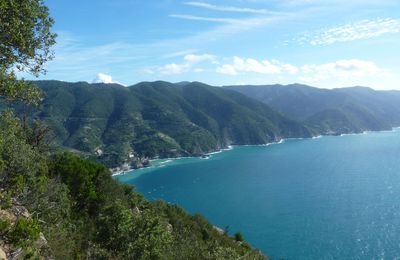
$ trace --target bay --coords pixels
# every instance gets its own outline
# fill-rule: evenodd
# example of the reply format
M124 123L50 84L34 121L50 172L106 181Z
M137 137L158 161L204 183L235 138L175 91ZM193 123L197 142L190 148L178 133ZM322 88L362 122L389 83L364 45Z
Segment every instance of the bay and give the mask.
M371 132L357 135L329 136L316 139L288 140L283 143L266 146L240 146L211 156L207 159L195 158L187 158L175 160L158 160L154 162L156 167L138 170L114 178L132 185L149 199L160 199L181 206L191 213L199 212L215 225L223 228L228 226L231 234L240 231L247 241L270 257L290 259L400 259L400 129L386 132Z

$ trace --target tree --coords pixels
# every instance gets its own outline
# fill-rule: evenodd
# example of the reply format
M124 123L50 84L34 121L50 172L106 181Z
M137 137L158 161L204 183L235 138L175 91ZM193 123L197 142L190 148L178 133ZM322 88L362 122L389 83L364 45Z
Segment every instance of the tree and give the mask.
M17 101L27 106L38 106L42 98L42 92L30 82L18 79L16 73L23 72L37 76L45 72L44 67L45 62L53 58L53 54L50 48L55 42L56 35L50 31L54 21L49 16L49 11L42 0L0 0L0 98L12 102ZM26 115L21 122L12 112L8 111L0 115L0 159L2 167L0 174L1 186L8 185L17 186L19 191L27 194L25 188L35 186L45 170L43 164L43 155L39 153L32 143L37 147L44 134L43 130L29 129L26 123Z
M29 73L35 76L45 72L44 67L45 62L53 58L53 54L50 48L55 42L56 34L51 32L53 21L49 14L49 10L44 4L43 0L0 0L0 98L13 102L17 101L24 106L22 125L23 130L27 132L23 135L19 134L19 141L38 146L47 130L46 128L40 129L28 129L27 124L27 115L30 106L38 106L43 96L41 90L28 81L18 79L16 73L21 72ZM4 114L0 116L8 122L11 122L10 113ZM0 161L6 166L11 164L0 156ZM5 142L0 135L0 152L2 149L1 144ZM11 145L7 142L8 148L9 150Z
M28 104L38 105L41 99L41 92L29 82L17 79L16 72L26 72L36 76L45 72L44 63L53 58L53 53L50 48L55 42L56 35L50 31L53 24L53 20L49 15L49 10L44 4L43 0L2 0L0 3L0 95L10 101L21 101Z
M54 56L50 48L55 42L56 35L50 31L53 24L53 19L49 17L48 9L44 4L42 0L2 0L0 3L0 63L2 67L8 70L14 67L21 71L26 71L37 75L44 71L43 64Z

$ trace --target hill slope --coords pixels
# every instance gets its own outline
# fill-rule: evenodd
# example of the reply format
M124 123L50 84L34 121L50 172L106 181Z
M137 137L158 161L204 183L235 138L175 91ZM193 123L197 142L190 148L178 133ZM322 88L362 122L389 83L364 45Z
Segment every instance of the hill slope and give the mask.
M376 91L372 89L363 87L358 87L335 89L331 90L315 88L309 86L297 84L287 85L288 86L278 85L252 86L228 86L224 88L234 90L265 103L287 115L306 124L322 133L328 134L353 133L361 132L367 130L387 130L394 126L400 125L400 92L396 91Z
M36 83L46 94L43 107L36 115L48 123L54 131L57 143L97 157L111 168L126 162L132 163L137 166L146 157L167 157L199 155L226 147L232 144L261 144L289 137L311 137L311 131L299 123L286 117L260 102L234 91L213 87L197 82L177 85L166 82L143 82L127 88L116 84L107 84L69 83L57 81L37 81Z

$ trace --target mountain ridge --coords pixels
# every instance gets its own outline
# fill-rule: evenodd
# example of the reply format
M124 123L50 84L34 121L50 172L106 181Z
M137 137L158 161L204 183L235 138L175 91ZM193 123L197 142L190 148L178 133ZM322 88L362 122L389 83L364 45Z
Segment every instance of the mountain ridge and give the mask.
M46 93L42 108L35 112L35 117L44 120L53 131L55 143L106 164L109 168L125 169L141 167L148 165L148 159L187 156L199 156L234 145L262 144L279 141L284 138L310 137L321 134L332 135L351 133L358 133L368 130L387 130L400 124L400 92L392 91L378 91L365 87L351 87L328 90L299 84L282 85L240 86L215 87L199 82L186 82L172 83L164 81L142 82L128 87L118 84L78 82L53 81L33 81Z
M327 89L316 88L305 85L295 84L289 85L264 85L256 86L252 85L242 86L225 86L225 88L234 90L265 103L287 115L293 119L297 120L324 134L358 133L368 130L387 130L393 127L400 125L400 92L394 90L388 91L381 91L366 87L362 87L358 86L354 87Z
M110 167L116 167L122 164L127 164L133 167L141 167L148 158L156 158L186 156L198 156L221 149L233 144L262 144L279 141L283 138L300 137L310 137L314 134L312 130L276 111L265 104L237 92L196 82L181 84L175 84L163 81L143 82L127 87L121 85L83 82L72 83L57 81L34 81L44 92L46 97L41 110L35 112L35 116L45 121L53 130L57 143L67 148L78 150L105 163Z

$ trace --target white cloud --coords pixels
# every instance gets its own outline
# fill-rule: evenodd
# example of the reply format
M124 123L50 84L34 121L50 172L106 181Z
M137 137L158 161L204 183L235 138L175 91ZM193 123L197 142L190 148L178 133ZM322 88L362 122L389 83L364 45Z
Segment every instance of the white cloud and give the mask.
M205 69L201 68L195 68L193 71L196 73L200 73L205 71Z
M193 69L194 65L205 62L209 62L213 64L217 64L218 62L218 57L214 55L208 54L194 55L196 54L188 54L183 57L183 62L181 63L173 63L167 64L163 66L152 69L145 69L144 73L145 72L151 74L157 73L163 75L167 75L180 74L194 70L193 71L198 73L204 71L204 69L198 68L194 68Z
M159 68L158 67L158 72L162 75L180 74L186 72L190 69L190 65L187 63L178 64L174 63L170 63L172 64L168 64Z
M288 72L290 74L296 74L300 71L299 70L296 66L289 64L283 64L282 66L284 71Z
M119 84L124 86L125 85L117 81L113 81L112 76L102 73L98 73L95 79L93 79L92 83L97 83L114 84Z
M170 17L188 20L212 22L222 23L235 24L243 23L246 22L239 19L226 18L210 17L206 17L190 15L182 14L171 14Z
M161 57L164 58L172 58L182 56L189 54L192 54L198 52L198 50L194 49L189 49L187 50L179 51L166 54Z
M245 59L240 57L234 57L232 63L223 64L215 69L217 73L233 76L241 75L249 78L249 73L263 75L275 76L275 79L297 81L308 83L317 83L325 85L332 85L329 83L354 84L367 82L371 79L374 80L387 78L392 75L386 70L378 67L374 62L365 60L355 59L345 59L327 63L319 64L306 64L299 66L282 62L277 60L258 60L250 58ZM258 76L252 75L251 78L255 78Z
M192 64L193 64L205 61L209 61L213 63L214 63L217 61L217 57L215 55L205 54L199 55L189 54L184 57L184 60Z
M185 4L187 5L204 8L217 11L230 12L252 13L255 14L266 14L269 12L265 9L261 9L243 8L231 6L223 6L215 5L203 2L186 2Z
M356 78L360 78L378 75L383 75L387 73L384 70L379 68L374 62L370 61L361 60L355 59L350 59L346 60L339 60L335 62L322 64L318 65L315 64L305 65L301 67L302 76L298 79L309 82L315 82L332 79L343 81Z
M153 69L149 68L144 68L140 70L141 73L146 74L155 74L155 71Z
M112 80L112 76L102 73L98 73L96 77L92 82L95 83L103 83L107 84L116 83Z
M291 15L284 13L274 12L269 16L263 15L265 16L259 16L247 18L230 18L210 17L198 16L186 14L170 14L169 17L187 20L201 21L218 23L227 24L227 26L233 26L232 28L224 27L223 31L229 31L233 29L233 31L240 31L244 29L250 29L259 26L265 25L279 20L288 19Z
M237 75L238 73L234 66L230 64L225 64L222 66L217 68L216 72L222 74L233 75Z
M306 42L312 45L326 45L333 44L339 42L347 42L357 40L368 39L380 36L385 34L392 33L400 33L400 20L385 18L387 19L365 20L359 21L355 23L352 23L337 27L327 29L319 31L309 34L305 34L298 40L302 43Z
M270 60L272 61L267 60L259 61L255 59L251 58L244 59L236 56L233 59L233 63L229 64L225 64L217 68L217 72L222 74L235 75L248 72L264 74L279 74L284 72L292 74L296 74L299 70L296 66L289 64L285 64L280 62L276 60Z

